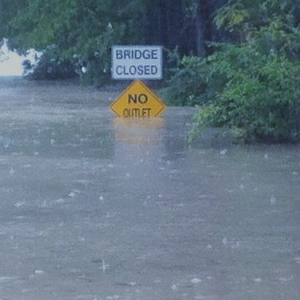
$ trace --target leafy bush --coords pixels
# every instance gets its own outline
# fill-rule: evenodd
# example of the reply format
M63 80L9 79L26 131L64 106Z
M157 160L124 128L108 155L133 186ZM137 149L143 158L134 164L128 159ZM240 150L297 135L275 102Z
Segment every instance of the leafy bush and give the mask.
M168 82L168 87L163 90L164 97L169 104L181 106L190 105L190 106L200 104L204 101L204 94L206 89L206 85L204 77L205 73L204 69L205 67L204 61L201 58L192 56L193 57L189 57L185 56L179 62L178 66L173 69L174 74Z
M167 87L163 89L163 96L168 104L178 106L197 106L205 104L211 99L215 98L217 91L221 89L226 83L226 78L222 75L212 71L209 61L211 57L205 58L194 56L185 56L181 59L177 52L175 59L176 63L173 62L174 66L168 71L169 78L167 81ZM174 61L174 53L168 54L171 55Z
M256 141L254 140L275 142L290 141L299 141L300 135L300 63L290 61L286 57L273 54L267 55L263 55L248 48L235 46L231 46L214 55L210 59L210 66L214 71L209 75L212 76L214 72L227 75L227 82L216 94L216 98L210 100L208 104L201 108L195 117L195 125L192 136L197 135L204 127L211 126L224 126L233 129L237 136L246 141ZM230 64L230 57L235 54L236 59ZM223 58L228 56L228 60L224 64ZM254 61L253 54L256 59Z

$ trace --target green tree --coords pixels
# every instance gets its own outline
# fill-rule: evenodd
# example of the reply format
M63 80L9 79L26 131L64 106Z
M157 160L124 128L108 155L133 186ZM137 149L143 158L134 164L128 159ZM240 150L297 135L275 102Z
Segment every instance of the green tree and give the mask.
M266 0L262 1L233 0L219 10L215 20L218 27L228 29L232 37L232 43L217 43L210 45L216 50L213 54L204 58L194 57L185 57L179 65L178 70L170 81L170 90L174 92L179 84L184 87L187 85L197 87L190 93L172 95L173 99L177 97L186 103L193 99L201 108L195 118L194 136L207 126L225 126L233 129L237 136L247 141L261 140L266 141L300 141L300 43L300 28L296 13L299 8L299 1ZM189 81L183 80L188 74L196 74L196 76L189 76Z
M28 48L33 48L47 53L44 57L39 69L56 69L63 70L62 66L71 64L79 70L84 66L87 71L86 76L93 78L106 77L110 68L110 45L115 44L159 44L168 49L177 48L181 54L192 54L205 55L208 50L206 42L219 39L216 28L212 21L215 10L227 0L130 0L126 1L118 0L22 0L0 0L1 10L0 37L7 37L11 47L25 53ZM47 68L47 60L51 66ZM39 77L43 72L39 72ZM52 67L56 64L56 68Z
M39 0L29 0L24 2L24 6L19 10L12 13L7 20L7 28L2 34L9 38L11 46L24 53L29 48L48 52L49 58L60 63L70 62L80 70L83 66L87 71L87 75L93 78L105 77L110 67L110 45L115 44L137 43L140 35L140 30L138 24L144 9L144 1L133 0L126 2L119 0L112 1L108 0L53 0L49 1Z
M207 53L207 47L206 42L209 41L217 40L221 37L217 33L216 27L213 22L214 12L228 0L179 0L175 1L169 0L146 0L146 8L147 16L144 21L146 33L146 43L162 44L169 49L177 48L181 54L193 54L203 56Z

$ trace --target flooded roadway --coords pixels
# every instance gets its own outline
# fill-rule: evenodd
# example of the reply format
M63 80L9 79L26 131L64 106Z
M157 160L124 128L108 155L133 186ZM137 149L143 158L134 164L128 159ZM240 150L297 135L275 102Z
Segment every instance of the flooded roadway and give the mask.
M133 121L115 118L108 106L120 92L112 90L96 90L71 84L39 83L0 78L0 300L105 300L124 299L143 300L239 300L244 299L267 300L295 300L300 296L300 147L294 145L232 146L214 139L200 139L194 147L188 147L184 139L190 127L193 109L169 108L161 118Z

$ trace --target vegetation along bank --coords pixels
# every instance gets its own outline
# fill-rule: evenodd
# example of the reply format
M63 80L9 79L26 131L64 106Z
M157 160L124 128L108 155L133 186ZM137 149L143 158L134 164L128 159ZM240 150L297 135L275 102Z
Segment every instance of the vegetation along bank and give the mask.
M34 79L58 79L79 76L83 82L95 83L99 85L107 83L110 79L110 50L112 45L132 44L163 45L165 53L164 79L162 93L164 98L172 105L198 105L199 110L195 117L195 124L191 137L197 136L203 128L213 126L230 128L241 141L298 142L300 135L300 0L134 0L9 0L0 0L0 39L7 38L11 49L15 49L21 54L32 48L44 53L37 66L25 63L27 73Z

